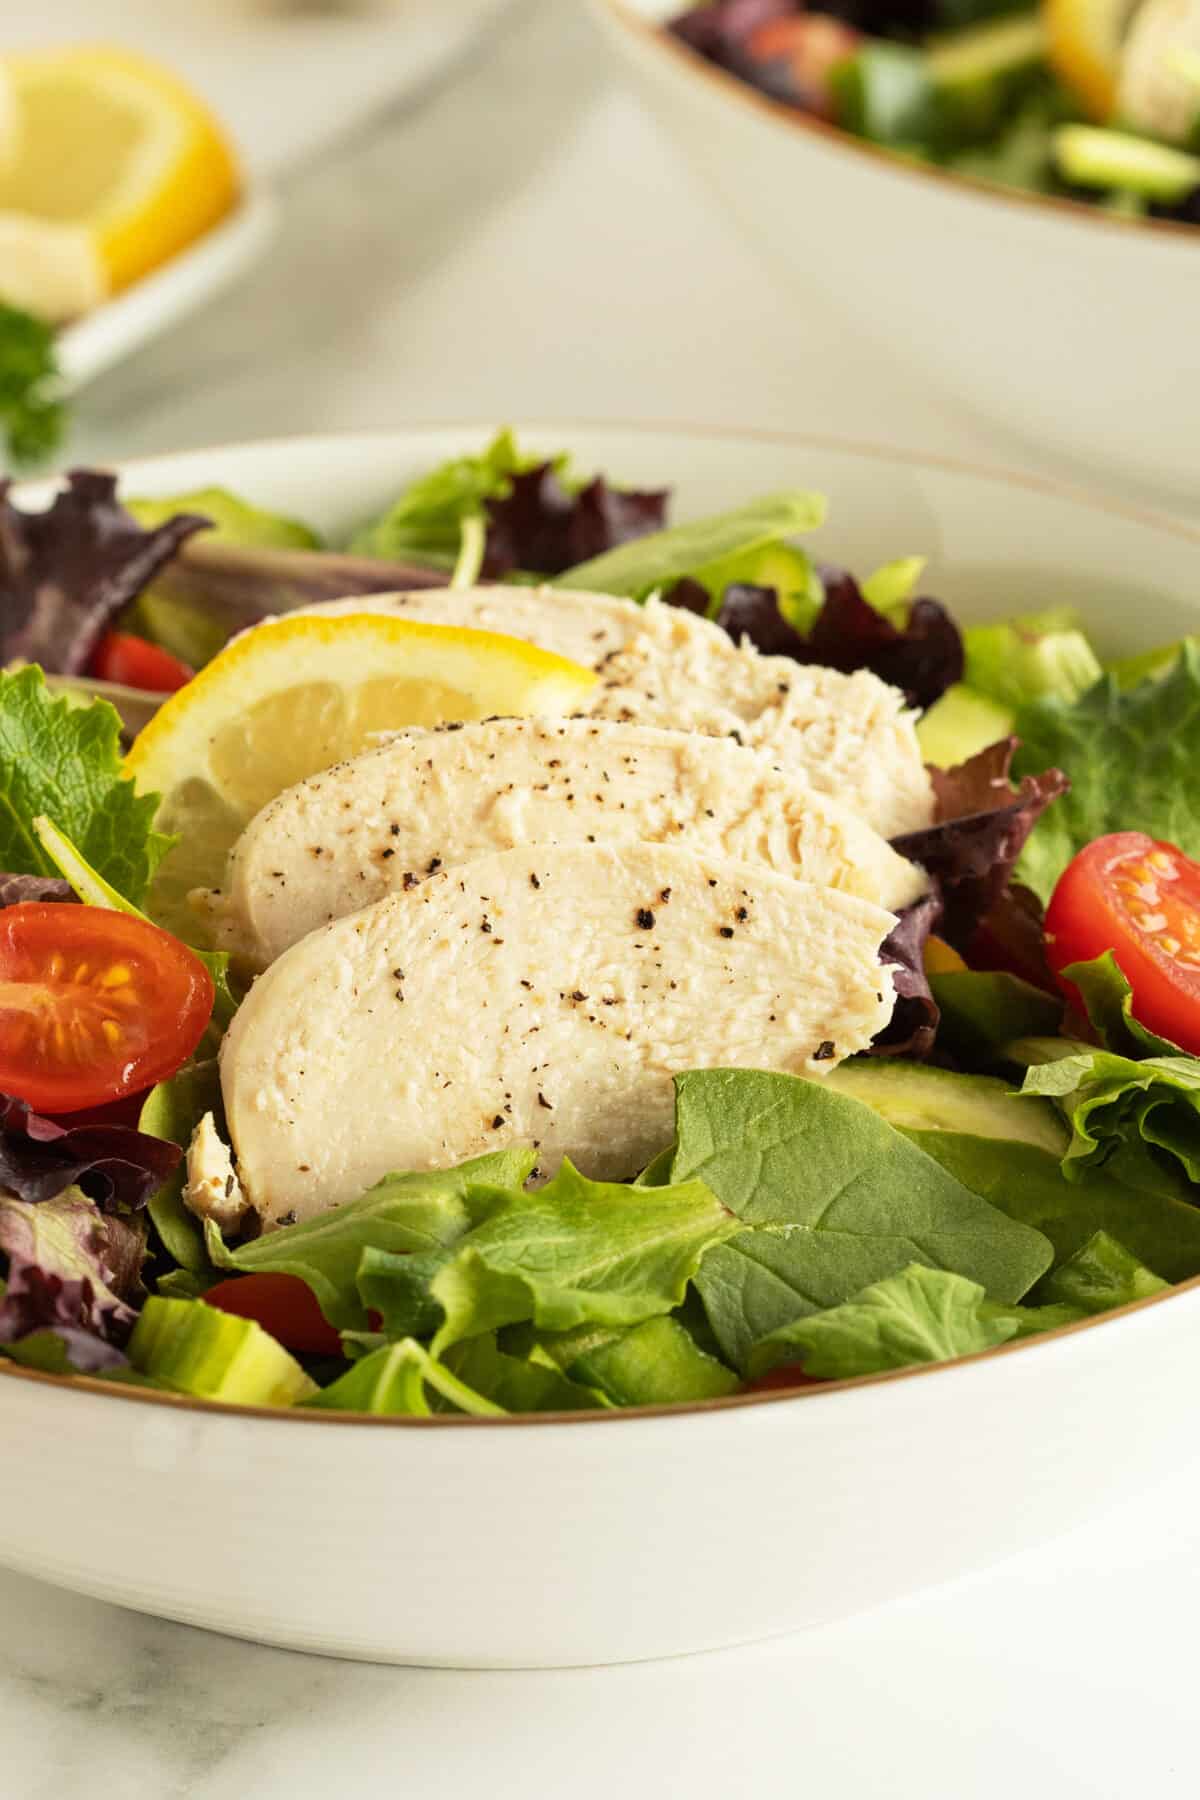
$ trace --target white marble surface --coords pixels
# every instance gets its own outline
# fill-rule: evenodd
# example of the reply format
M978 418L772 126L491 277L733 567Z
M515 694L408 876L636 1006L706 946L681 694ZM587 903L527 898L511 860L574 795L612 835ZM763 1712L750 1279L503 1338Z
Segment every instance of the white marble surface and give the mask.
M1003 1569L842 1625L757 1649L638 1668L543 1675L476 1675L340 1665L247 1646L119 1612L0 1572L0 1797L45 1800L82 1792L107 1800L329 1800L346 1796L660 1796L785 1798L808 1792L864 1800L1072 1800L1196 1793L1195 1619L1200 1610L1200 1475L1192 1474L1141 1504ZM885 357L853 342L830 311L781 298L612 79L599 47L568 0L525 0L470 65L423 102L364 124L342 147L287 179L285 228L275 257L252 281L82 398L73 455L111 459L211 441L453 418L652 417L828 430L993 460L1015 459L978 424L944 409ZM418 1555L420 1546L389 1543L381 1526L380 1556ZM881 1505L901 1471L880 1470ZM87 1530L86 1477L80 1478L79 1529ZM216 1529L197 1557L221 1554Z

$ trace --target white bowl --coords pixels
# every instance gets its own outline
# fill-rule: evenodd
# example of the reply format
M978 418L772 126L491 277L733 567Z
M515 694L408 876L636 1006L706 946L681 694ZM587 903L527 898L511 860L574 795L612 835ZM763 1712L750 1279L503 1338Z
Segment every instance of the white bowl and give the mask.
M1048 451L1195 507L1197 500L1196 420L1200 402L1196 323L1200 310L1200 229L1175 223L1118 219L1081 203L1019 194L908 162L771 99L705 62L659 27L682 9L682 0L590 0L649 106L703 177L802 298L816 285L828 291L858 326L959 401L1004 427L1043 456Z
M0 1362L0 1564L136 1609L270 1643L355 1657L454 1666L549 1666L629 1660L727 1645L837 1618L1022 1550L1170 1473L1185 1461L1200 1318L1200 1280L1100 1320L955 1364L779 1396L757 1396L674 1410L520 1421L384 1420L218 1407L33 1374ZM905 552L930 555L930 587L967 619L1064 602L1082 605L1101 644L1122 651L1178 635L1196 622L1200 533L1058 489L837 442L680 429L531 427L522 439L632 482L675 486L677 518L796 482L826 490L834 503L821 548L861 569ZM408 477L485 440L484 426L244 446L157 459L126 471L126 491L167 493L219 483L335 530L381 506Z

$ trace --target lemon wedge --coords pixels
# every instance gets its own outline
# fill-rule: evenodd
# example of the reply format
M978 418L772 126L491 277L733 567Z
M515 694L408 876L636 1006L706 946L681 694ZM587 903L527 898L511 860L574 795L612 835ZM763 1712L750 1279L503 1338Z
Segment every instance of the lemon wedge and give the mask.
M168 260L220 220L236 203L240 183L233 151L204 103L170 72L136 54L100 46L79 46L4 59L0 112L0 221L6 233L0 258L0 291L55 322L87 310L106 294L118 292ZM46 278L40 260L49 255L53 272ZM67 283L65 271L75 268L74 289Z
M156 874L146 908L157 921L194 941L199 917L187 898L192 889L220 887L228 851L254 814L286 788L372 746L381 732L499 715L554 715L579 710L597 680L594 672L517 639L481 631L417 623L378 613L332 617L300 615L263 624L240 637L164 705L136 740L125 765L141 791L162 794L157 829L180 838Z
M1108 123L1117 111L1122 47L1137 0L1045 0L1044 11L1049 63L1067 88L1072 92L1092 119L1099 123Z

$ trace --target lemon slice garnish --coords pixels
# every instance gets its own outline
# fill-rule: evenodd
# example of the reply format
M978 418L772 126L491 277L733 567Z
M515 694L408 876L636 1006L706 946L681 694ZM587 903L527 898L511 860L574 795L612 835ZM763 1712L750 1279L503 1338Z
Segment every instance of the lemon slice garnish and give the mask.
M238 199L240 181L232 149L205 104L179 78L146 58L108 47L76 47L4 58L0 114L0 219L6 231L0 286L5 298L38 300L38 254L49 244L59 270L69 261L68 242L82 272L69 308L63 297L61 275L40 311L53 319L73 316L158 267L223 218Z
M504 716L556 715L579 710L597 681L594 672L517 639L486 632L418 623L378 613L330 617L299 615L261 625L238 639L164 704L135 742L126 763L140 790L163 795L157 828L179 837L156 876L146 908L159 923L195 939L198 917L186 898L194 888L221 886L228 851L254 814L284 789L372 746L388 730Z

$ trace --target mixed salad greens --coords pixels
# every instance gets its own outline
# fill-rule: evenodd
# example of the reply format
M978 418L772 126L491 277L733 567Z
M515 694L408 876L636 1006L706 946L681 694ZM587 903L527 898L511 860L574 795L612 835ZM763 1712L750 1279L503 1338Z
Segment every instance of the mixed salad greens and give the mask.
M23 1366L235 1402L409 1415L591 1410L714 1399L759 1387L793 1387L958 1357L1076 1322L1200 1275L1200 861L1200 816L1189 775L1200 752L1200 645L1188 640L1106 668L1075 615L1057 609L961 630L943 604L920 593L923 559L908 555L863 579L817 562L794 542L824 511L815 495L784 492L710 519L668 526L668 491L633 491L522 451L506 431L482 452L433 469L340 548L223 490L122 506L109 477L76 473L45 514L0 496L0 1357ZM237 632L317 598L474 581L479 577L667 600L794 662L873 672L907 693L934 779L936 818L895 845L930 874L930 891L902 913L880 956L896 969L896 1011L871 1048L818 1081L763 1069L699 1068L676 1075L674 1139L624 1182L594 1181L568 1163L534 1186L535 1148L507 1147L436 1172L394 1172L347 1205L257 1234L198 1217L184 1202L184 1151L206 1115L222 1121L216 1051L242 997L223 953L182 944L141 912L169 842L123 764L122 747L157 703ZM115 1045L95 996L126 995L145 1025L137 1055ZM95 693L118 663L126 718Z
M1174 0L911 0L823 0L811 8L801 0L702 0L676 17L669 30L699 54L772 97L907 157L1011 188L1086 201L1123 216L1150 216L1200 224L1200 9Z

